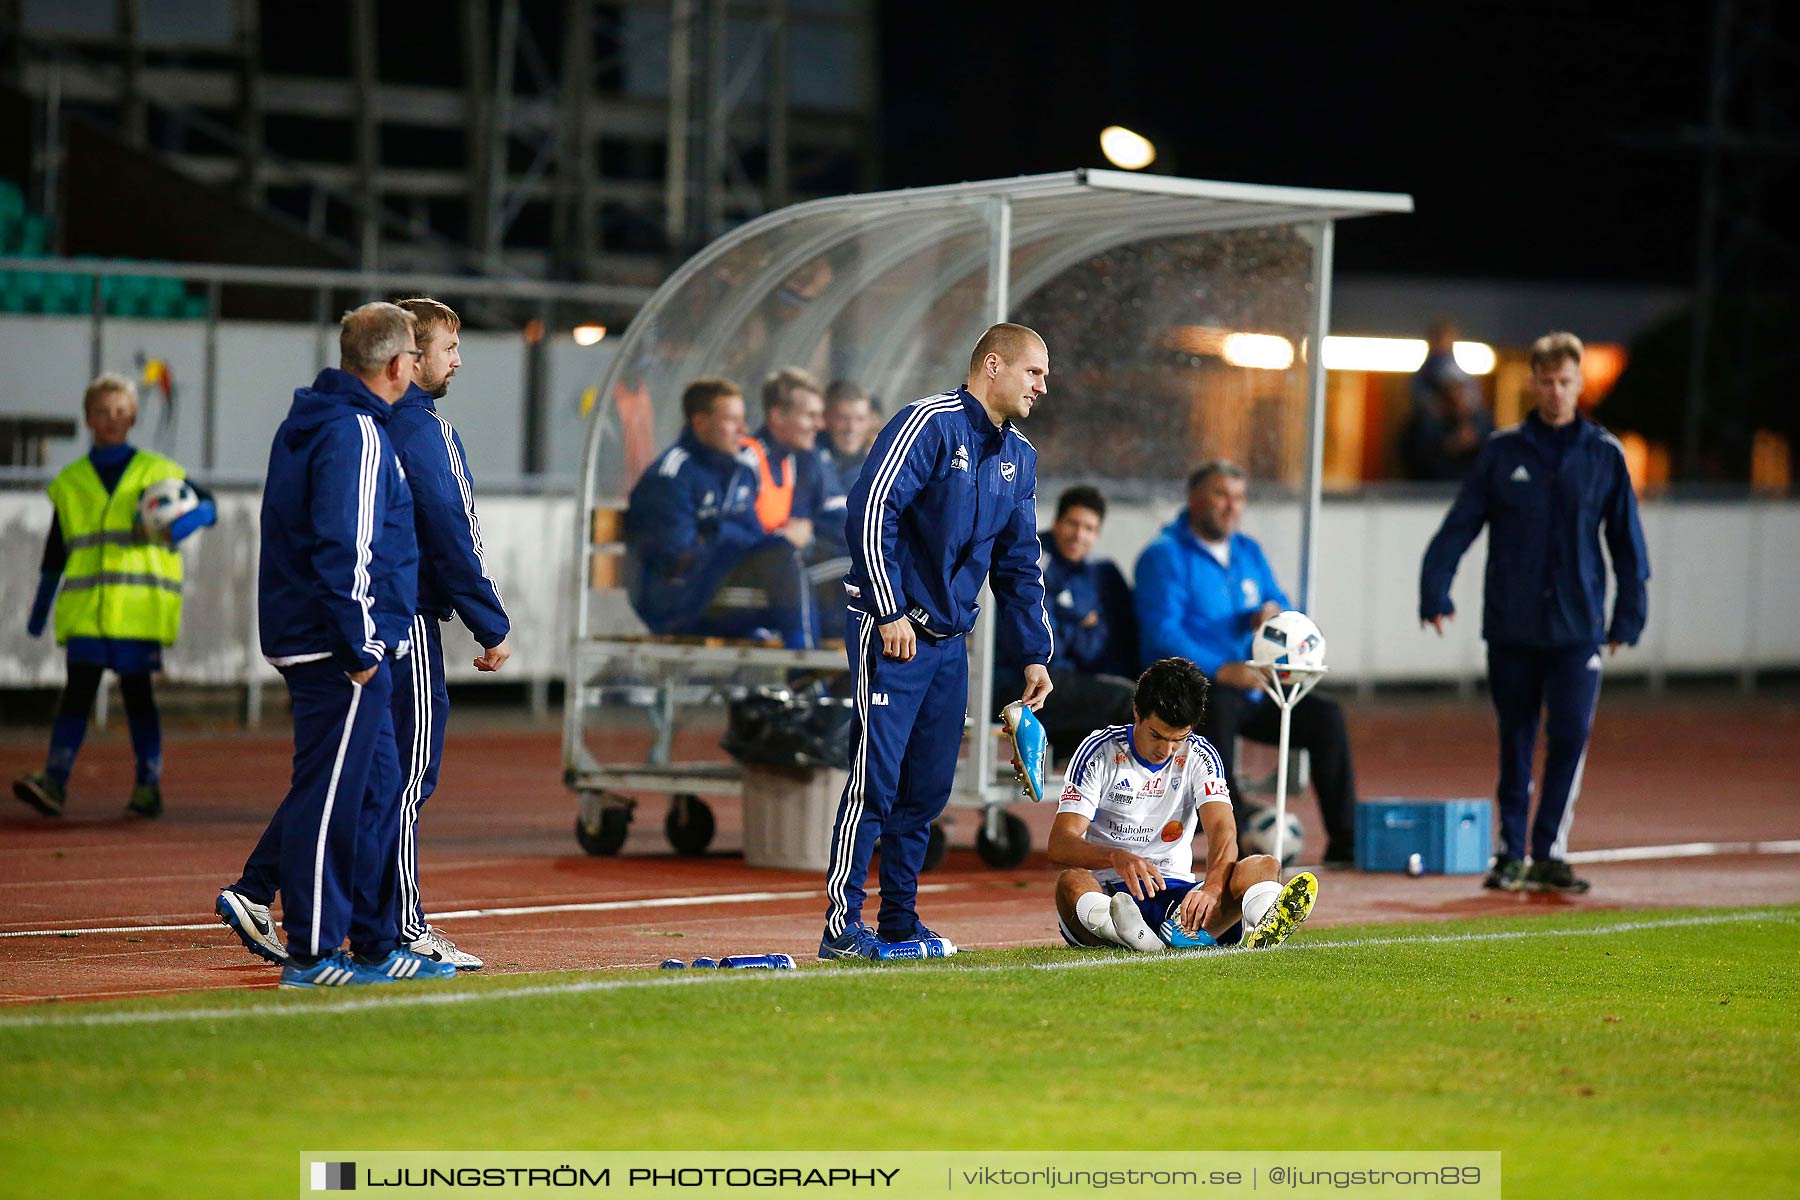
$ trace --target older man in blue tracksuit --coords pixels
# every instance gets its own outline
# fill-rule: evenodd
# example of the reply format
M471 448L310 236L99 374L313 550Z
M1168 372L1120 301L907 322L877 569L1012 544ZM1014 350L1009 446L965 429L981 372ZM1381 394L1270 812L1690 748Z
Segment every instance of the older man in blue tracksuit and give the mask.
M1270 617L1290 607L1258 542L1238 530L1248 496L1243 470L1225 459L1204 462L1189 476L1189 504L1140 555L1134 573L1140 660L1147 664L1170 656L1192 660L1214 683L1199 730L1220 754L1235 806L1242 806L1244 793L1234 770L1237 736L1270 745L1279 744L1280 710L1264 696L1258 675L1248 663L1256 629ZM1356 793L1352 757L1345 718L1336 700L1315 690L1291 708L1291 745L1307 750L1327 839L1321 861L1330 867L1353 865ZM1240 825L1248 809L1237 807Z
M1449 591L1459 560L1485 524L1489 527L1482 635L1487 642L1490 689L1498 720L1500 847L1485 888L1583 893L1589 886L1564 859L1603 670L1599 644L1634 645L1646 624L1649 562L1621 443L1578 413L1583 345L1571 333L1551 333L1533 343L1530 362L1537 406L1518 426L1491 435L1423 558L1419 616L1438 630L1455 614ZM1533 753L1539 720L1546 719L1547 750L1536 818L1529 827ZM1611 623L1605 621L1606 567L1599 551L1603 531L1617 589Z
M947 803L961 745L967 706L967 633L975 622L980 587L991 579L1001 621L1011 626L1025 655L1023 702L1036 710L1049 693L1053 636L1044 603L1035 520L1036 451L1014 426L1047 391L1048 359L1043 339L1022 325L1000 324L985 332L974 349L965 386L906 406L882 429L847 500L852 567L845 580L852 620L847 650L855 703L851 770L834 825L827 881L828 909L818 957L876 959L884 942L938 937L916 915L917 877L923 866L932 823ZM879 931L862 922L866 876L877 843L881 850ZM985 730L989 714L976 714L978 729Z
M449 306L425 297L396 302L413 316L421 355L414 365L413 384L394 407L387 430L411 487L419 548L418 607L411 624L412 652L399 667L393 695L394 730L402 767L398 860L401 938L414 952L463 970L480 970L484 960L458 947L425 919L418 876L417 834L420 810L435 790L440 771L449 706L439 624L458 616L482 650L472 663L481 672L496 672L510 656L510 620L486 562L471 476L459 434L435 408L460 364L460 318Z
M399 774L389 702L392 685L389 659L405 657L416 600L417 553L410 491L385 429L393 405L408 388L417 354L411 316L393 305L371 303L345 315L340 338L342 368L322 371L311 388L297 389L290 414L274 435L264 490L258 599L263 653L282 673L291 695L295 737L292 783L246 873L266 849L276 853L286 939L282 987L328 987L454 976L454 967L421 957L400 944L396 868ZM255 949L240 913L221 895L218 912Z

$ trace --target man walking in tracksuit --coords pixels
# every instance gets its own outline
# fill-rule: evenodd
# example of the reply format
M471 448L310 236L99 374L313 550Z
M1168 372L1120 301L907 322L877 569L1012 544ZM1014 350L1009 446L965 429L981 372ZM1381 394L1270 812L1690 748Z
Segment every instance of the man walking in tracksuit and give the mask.
M1585 893L1590 884L1574 875L1564 857L1602 677L1601 643L1635 645L1646 623L1648 557L1621 443L1578 413L1583 345L1570 333L1551 333L1534 342L1530 358L1536 407L1519 426L1491 435L1424 557L1420 588L1420 618L1441 633L1455 611L1448 594L1458 562L1484 524L1489 525L1483 628L1488 647L1490 691L1498 719L1500 848L1484 887ZM1533 754L1538 724L1547 711L1547 750L1537 815L1527 840ZM1617 589L1610 627L1605 619L1606 568L1599 549L1603 529Z
M1052 689L1047 667L1054 647L1038 561L1034 448L1014 427L1047 391L1048 354L1042 338L1024 326L1000 323L984 333L974 349L965 386L906 406L881 431L848 498L846 522L852 565L845 582L852 617L847 651L855 704L851 770L834 825L827 882L828 910L818 957L878 959L882 943L939 937L920 922L914 904L932 823L946 805L962 741L967 705L967 633L974 624L981 585L991 580L1000 615L1024 651L1022 702L1036 710ZM879 935L861 921L869 864L878 842L881 848ZM984 736L990 714L976 714L978 736Z
M276 856L286 938L282 987L329 987L455 976L455 966L420 956L400 944L396 868L399 773L389 706L392 683L388 660L406 655L416 602L417 550L409 488L385 430L392 406L407 390L417 356L411 315L392 305L375 303L351 311L341 321L341 368L323 370L310 388L297 389L290 414L275 434L264 489L258 595L262 650L290 688L295 735L292 784L245 872L270 851ZM226 890L217 910L254 951L263 939L250 937Z
M483 650L472 662L480 672L498 671L510 655L510 621L488 569L462 441L450 423L436 409L460 363L460 317L446 305L428 298L398 300L397 305L413 316L421 355L415 363L412 386L394 407L387 429L411 489L419 548L418 609L411 622L411 654L395 668L398 680L393 692L393 719L402 772L398 865L401 938L413 951L464 970L480 970L484 961L462 949L425 921L418 878L417 831L420 808L437 786L449 708L439 625L457 615Z

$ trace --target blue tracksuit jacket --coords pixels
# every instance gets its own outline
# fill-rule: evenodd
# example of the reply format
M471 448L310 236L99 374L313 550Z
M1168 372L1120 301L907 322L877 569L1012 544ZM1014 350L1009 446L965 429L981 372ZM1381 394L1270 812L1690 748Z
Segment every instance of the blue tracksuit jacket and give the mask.
M1646 623L1649 562L1621 444L1601 427L1581 417L1557 431L1532 412L1519 426L1493 434L1484 444L1474 468L1425 553L1420 581L1420 617L1425 619L1455 611L1448 594L1459 559L1486 523L1490 527L1484 596L1483 636L1489 643L1543 647L1610 642L1636 644ZM1598 541L1602 526L1618 586L1610 628L1605 624L1605 566Z
M1057 551L1050 532L1039 534L1046 607L1052 623L1059 667L1088 673L1136 677L1136 623L1131 590L1114 562L1091 557L1079 563L1064 559ZM996 664L1011 675L1024 663L1010 636L996 635ZM1090 613L1099 615L1096 624L1086 627L1082 624Z
M815 522L815 558L840 557L849 553L845 527L848 495L858 476L867 456L839 456L824 438L816 452L821 489L819 510Z
M484 650L499 645L510 633L510 622L497 587L486 567L480 524L475 510L473 486L460 438L450 423L436 411L432 397L415 385L394 406L386 429L402 465L412 494L419 547L418 584L418 611L442 621L457 615Z
M1223 663L1248 661L1258 612L1264 603L1272 600L1284 609L1291 607L1257 541L1239 532L1231 536L1228 567L1224 567L1207 551L1191 528L1188 511L1183 510L1140 555L1134 571L1135 604L1139 627L1139 659L1145 666L1164 657L1177 656L1189 659L1211 678Z
M693 616L704 608L720 580L748 549L765 539L754 508L759 484L756 469L743 458L721 453L704 446L689 429L647 468L629 495L625 537L631 556L631 595L635 609L652 630Z
M290 413L274 434L261 509L262 542L259 569L259 621L262 653L278 663L329 657L349 672L372 667L404 646L417 604L417 552L411 496L404 473L385 431L391 408L350 373L326 368L309 388L296 389Z
M1035 449L1010 423L996 429L978 400L960 388L906 405L881 431L848 498L846 524L852 565L845 582L851 605L884 624L905 613L928 637L941 638L966 633L975 622L980 588L990 578L1000 608L999 619L1029 664L1048 664L1055 641L1045 607L1036 536Z

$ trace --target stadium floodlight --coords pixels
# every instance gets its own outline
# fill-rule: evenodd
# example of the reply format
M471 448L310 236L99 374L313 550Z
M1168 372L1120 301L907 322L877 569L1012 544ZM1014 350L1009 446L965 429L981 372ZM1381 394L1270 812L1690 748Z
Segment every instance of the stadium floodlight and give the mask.
M1325 343L1325 365L1329 370L1400 373L1414 373L1421 368L1429 352L1429 345L1422 339L1414 339L1329 335ZM1468 374L1478 376L1491 374L1497 365L1497 355L1491 346L1483 342L1454 342L1453 354L1458 366Z
M1156 155L1155 147L1146 137L1121 126L1113 125L1102 129L1100 136L1101 148L1107 160L1116 167L1126 170L1142 170L1154 162Z
M584 347L596 345L606 337L607 329L604 325L586 323L575 327L572 332L573 340L579 345Z
M1224 338L1220 353L1225 362L1235 367L1270 370L1285 370L1292 365L1294 358L1294 346L1287 338L1277 335L1234 332Z
M1453 345L1453 356L1458 366L1466 373L1473 376L1482 376L1490 374L1495 370L1497 363L1497 356L1493 348L1485 343L1457 341Z

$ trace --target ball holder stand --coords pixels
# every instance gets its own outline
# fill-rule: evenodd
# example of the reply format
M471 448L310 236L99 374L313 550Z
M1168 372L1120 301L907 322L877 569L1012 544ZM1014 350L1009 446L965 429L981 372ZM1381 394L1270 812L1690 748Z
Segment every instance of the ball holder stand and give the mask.
M1278 865L1278 880L1283 872L1282 860L1285 840L1291 717L1292 708L1310 692L1328 670L1325 666L1297 666L1252 662L1248 666L1255 671L1263 691L1280 709L1278 749L1275 795L1276 821L1273 853Z

